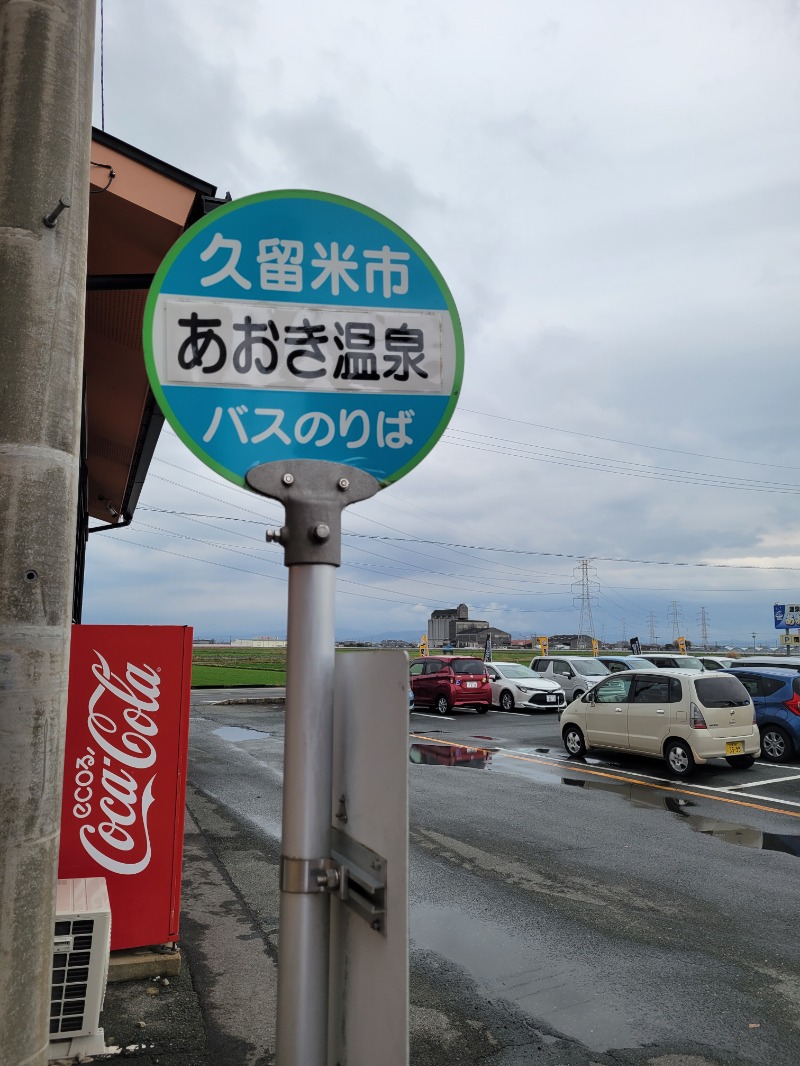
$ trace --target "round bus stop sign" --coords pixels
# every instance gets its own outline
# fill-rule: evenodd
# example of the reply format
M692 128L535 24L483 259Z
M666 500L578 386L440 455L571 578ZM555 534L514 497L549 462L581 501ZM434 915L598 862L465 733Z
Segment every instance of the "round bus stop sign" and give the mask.
M419 463L443 433L455 407L463 373L463 337L453 297L434 263L414 240L391 221L359 203L328 194L306 191L277 191L253 195L222 206L189 229L173 246L158 270L148 295L144 323L144 350L150 385L166 418L187 446L214 470L241 486L249 469L286 458L324 460L360 468L385 485L397 480Z

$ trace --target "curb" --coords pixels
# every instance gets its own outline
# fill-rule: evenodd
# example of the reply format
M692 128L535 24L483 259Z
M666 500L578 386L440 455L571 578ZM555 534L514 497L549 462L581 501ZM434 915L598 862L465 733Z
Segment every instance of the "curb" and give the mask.
M244 705L253 704L262 704L277 705L281 706L285 705L285 696L273 696L271 697L245 697L238 699L235 698L223 700L212 705L217 706Z

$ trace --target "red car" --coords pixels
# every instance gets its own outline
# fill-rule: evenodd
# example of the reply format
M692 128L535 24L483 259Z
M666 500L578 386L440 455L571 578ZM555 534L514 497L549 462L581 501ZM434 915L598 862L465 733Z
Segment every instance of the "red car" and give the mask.
M483 661L479 658L446 655L422 657L414 660L410 666L410 682L416 708L430 707L443 716L453 707L474 707L479 714L485 714L491 705L491 688Z

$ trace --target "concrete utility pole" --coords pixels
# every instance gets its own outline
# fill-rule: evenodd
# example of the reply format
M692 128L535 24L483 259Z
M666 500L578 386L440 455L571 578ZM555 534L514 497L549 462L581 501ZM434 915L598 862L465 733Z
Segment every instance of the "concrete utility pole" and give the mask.
M50 982L75 544L88 220L95 0L0 0L0 401L0 1060L9 1066L44 1066L48 1056Z

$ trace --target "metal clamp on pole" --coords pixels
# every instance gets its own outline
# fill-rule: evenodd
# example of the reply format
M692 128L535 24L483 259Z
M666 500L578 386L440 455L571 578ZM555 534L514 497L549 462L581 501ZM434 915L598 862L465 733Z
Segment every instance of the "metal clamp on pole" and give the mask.
M334 860L329 858L312 860L292 858L280 855L280 891L291 893L318 893L335 890L340 886L340 872Z
M307 860L280 856L280 891L296 894L311 894L334 892L338 898L370 925L372 929L386 935L386 862L380 856L335 830L331 831L336 836L332 858Z

